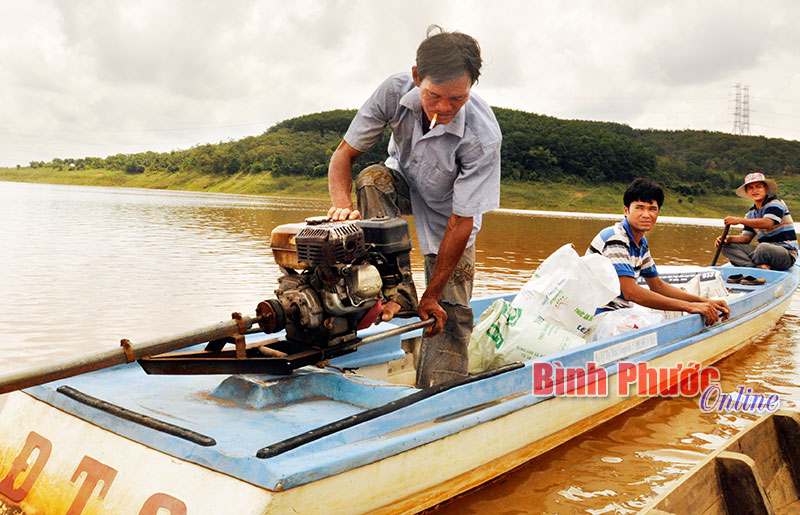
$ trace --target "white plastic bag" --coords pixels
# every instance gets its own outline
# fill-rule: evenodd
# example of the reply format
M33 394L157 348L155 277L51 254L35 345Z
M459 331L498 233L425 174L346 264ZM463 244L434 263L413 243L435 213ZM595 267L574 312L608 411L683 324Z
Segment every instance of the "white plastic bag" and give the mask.
M522 308L527 317L541 316L545 321L555 324L578 336L584 336L592 326L596 309L603 306L620 294L618 275L609 259L599 254L579 256L570 243L566 244L549 256L537 269L512 302L513 306Z
M586 343L584 339L546 321L539 316L526 314L523 310L502 299L498 299L482 314L474 329L468 347L469 373L473 374L514 362L528 360L544 356Z
M648 308L636 305L634 307L619 309L602 313L596 317L596 325L587 337L588 341L595 341L604 338L618 335L632 330L641 328L658 323L664 320L663 312L649 309Z

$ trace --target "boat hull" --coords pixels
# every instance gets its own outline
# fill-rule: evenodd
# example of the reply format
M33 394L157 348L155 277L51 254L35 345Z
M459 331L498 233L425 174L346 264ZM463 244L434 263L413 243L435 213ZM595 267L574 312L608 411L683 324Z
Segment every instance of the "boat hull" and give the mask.
M190 450L190 444L165 452L141 443L123 426L114 431L103 428L101 419L94 424L39 399L49 398L37 392L16 392L8 398L0 423L0 514L24 513L328 513L415 513L478 486L651 398L645 395L621 395L617 390L619 373L608 374L608 394L593 396L559 395L534 400L532 364L513 373L529 386L491 401L456 409L446 416L397 427L382 436L355 433L340 449L332 444L307 455L291 453L275 467L288 470L307 460L326 460L338 454L366 452L388 441L407 441L409 435L461 422L459 429L403 448L335 473L308 472L269 484L233 477L199 450ZM671 368L679 364L698 363L706 367L731 354L771 328L787 309L798 278L795 270L791 279L772 286L760 308L747 311L720 329L702 329L689 339L668 343L635 356L655 368ZM465 394L477 394L478 390L465 390ZM655 393L668 385L661 382Z
M12 514L20 511L27 514L86 514L129 513L154 515L167 511L173 515L191 513L227 513L258 514L267 513L273 493L203 467L178 459L119 436L52 407L20 391L9 396L5 409L15 422L0 424L0 514Z

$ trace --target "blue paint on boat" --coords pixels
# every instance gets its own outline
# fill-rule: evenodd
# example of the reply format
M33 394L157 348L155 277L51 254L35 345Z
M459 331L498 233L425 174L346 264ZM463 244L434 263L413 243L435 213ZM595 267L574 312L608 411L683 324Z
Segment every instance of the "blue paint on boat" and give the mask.
M524 367L448 390L412 405L311 442L267 460L254 457L258 449L418 392L415 388L341 374L338 370L306 367L289 376L238 376L216 375L181 376L147 375L137 364L123 365L27 389L26 393L61 410L144 445L271 490L288 489L386 458L552 398L532 395L532 369L535 362L559 363L565 367L580 367L595 359L595 352L643 336L654 334L658 345L624 359L638 362L651 360L749 321L790 297L800 281L800 270L796 266L789 273L744 269L745 274L763 277L768 281L763 286L736 286L737 291L749 293L730 302L731 320L706 328L700 315L690 315L527 362ZM149 428L77 402L55 390L63 384L107 402L214 438L218 445L206 447ZM362 346L357 352L330 360L337 368L360 367L403 358L401 336ZM511 294L479 298L472 302L476 317L497 298L511 299ZM361 336L409 322L399 321L367 329ZM609 375L617 373L617 361L602 365ZM725 277L738 271L732 267L720 267ZM254 334L248 340L257 341Z

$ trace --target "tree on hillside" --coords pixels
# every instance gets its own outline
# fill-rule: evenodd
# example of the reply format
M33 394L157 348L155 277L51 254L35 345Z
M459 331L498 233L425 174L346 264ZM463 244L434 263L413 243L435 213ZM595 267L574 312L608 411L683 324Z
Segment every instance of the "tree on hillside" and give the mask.
M549 181L576 180L588 183L613 182L625 183L638 176L650 177L681 193L717 192L731 194L743 175L751 170L760 170L772 175L800 173L800 142L752 136L742 136L706 131L669 131L641 130L617 123L559 119L552 117L508 109L493 108L504 136L501 167L503 178L524 181ZM324 177L332 153L340 142L356 112L352 110L335 110L301 116L278 123L261 134L234 141L198 145L189 149L162 153L116 154L105 158L55 159L50 162L31 162L31 167L50 167L60 170L95 168L109 168L134 173L188 171L222 175L271 173L276 176ZM361 157L353 168L355 175L365 166L386 159L390 133L388 127L383 139Z

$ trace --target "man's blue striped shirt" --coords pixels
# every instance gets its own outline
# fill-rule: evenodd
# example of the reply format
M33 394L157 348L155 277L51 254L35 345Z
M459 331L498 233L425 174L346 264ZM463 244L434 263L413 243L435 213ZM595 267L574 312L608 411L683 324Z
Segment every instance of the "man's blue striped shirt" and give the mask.
M638 245L635 242L627 218L622 221L602 230L595 236L586 252L587 255L593 253L601 254L610 259L616 271L618 276L627 276L638 280L640 275L646 278L657 277L658 273L654 262L651 256L646 238L643 236ZM620 295L597 312L632 307L631 303L621 294Z
M798 251L798 246L794 223L787 206L783 201L774 196L766 196L760 210L753 204L746 215L747 219L767 218L772 220L776 223L771 230L759 229L755 229L745 226L742 234L752 237L757 235L759 243L770 243L782 246L786 248L796 256Z

